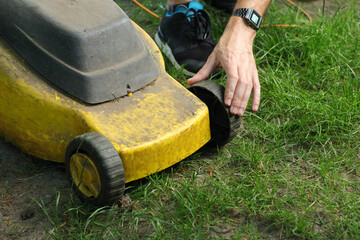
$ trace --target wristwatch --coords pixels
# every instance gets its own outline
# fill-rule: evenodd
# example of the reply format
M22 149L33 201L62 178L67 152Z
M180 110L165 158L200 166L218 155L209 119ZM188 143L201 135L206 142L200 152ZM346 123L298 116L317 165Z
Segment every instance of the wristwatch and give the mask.
M257 31L259 29L262 19L261 15L256 11L254 9L248 8L238 8L233 11L232 16L238 16L243 18L248 25Z

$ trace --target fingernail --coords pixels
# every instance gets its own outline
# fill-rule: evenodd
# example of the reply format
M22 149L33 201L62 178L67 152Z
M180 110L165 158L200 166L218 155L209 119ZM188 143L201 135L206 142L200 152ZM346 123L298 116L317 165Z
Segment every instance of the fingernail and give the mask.
M244 113L244 109L242 108L240 108L239 113L239 114L241 117Z
M236 107L232 106L230 109L230 112L235 115L237 114L239 109Z
M257 111L258 109L258 105L254 105L253 107L253 111Z
M231 104L231 98L226 98L224 102L225 102L225 105L230 106Z

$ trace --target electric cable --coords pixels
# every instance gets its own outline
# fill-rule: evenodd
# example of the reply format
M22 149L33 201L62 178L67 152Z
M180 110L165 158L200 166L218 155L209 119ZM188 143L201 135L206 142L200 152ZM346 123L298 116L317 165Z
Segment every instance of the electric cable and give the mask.
M151 15L159 19L160 19L162 18L155 13L150 10L144 6L136 0L132 0L132 2L133 2L138 6L144 10Z

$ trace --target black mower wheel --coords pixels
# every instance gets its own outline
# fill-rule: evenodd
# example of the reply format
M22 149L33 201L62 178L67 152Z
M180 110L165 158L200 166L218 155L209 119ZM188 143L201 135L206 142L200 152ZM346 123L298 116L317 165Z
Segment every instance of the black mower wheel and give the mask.
M190 91L206 104L209 110L210 122L211 136L211 140L209 143L210 146L219 147L224 145L232 140L238 133L240 129L241 122L239 117L230 113L229 107L224 104L224 96L225 88L217 83L208 80L206 81L202 81L195 84L190 87L189 90Z
M71 182L74 190L82 201L102 206L107 205L111 205L120 200L124 192L125 186L125 178L123 165L120 157L117 151L109 140L101 134L94 132L89 132L74 138L69 144L67 148L65 162L67 175Z

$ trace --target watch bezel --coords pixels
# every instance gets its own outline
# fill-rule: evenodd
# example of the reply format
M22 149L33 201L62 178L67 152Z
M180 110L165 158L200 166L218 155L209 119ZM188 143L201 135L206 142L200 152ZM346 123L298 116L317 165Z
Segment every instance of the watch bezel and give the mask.
M248 9L252 11L248 11L249 15L249 16L248 20L257 28L255 29L259 29L261 22L262 18L260 14L258 13L253 9ZM252 18L253 18L253 15L257 16L258 20L258 22L256 23L254 22Z

